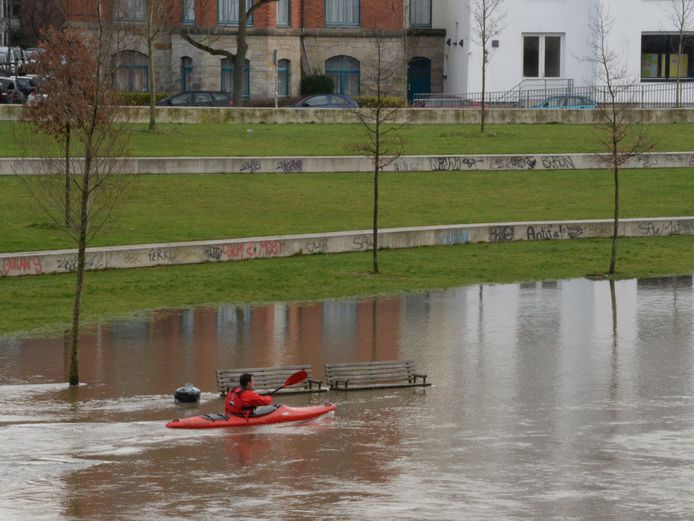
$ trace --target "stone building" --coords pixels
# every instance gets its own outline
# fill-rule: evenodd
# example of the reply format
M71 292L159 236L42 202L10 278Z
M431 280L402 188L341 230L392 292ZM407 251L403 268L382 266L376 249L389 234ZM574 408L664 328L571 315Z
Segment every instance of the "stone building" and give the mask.
M382 45L382 75L388 95L405 95L409 85L410 92L441 92L443 85L443 54L445 30L432 27L432 0L279 0L265 5L254 12L247 29L248 50L244 79L244 97L259 101L265 99L298 97L302 76L325 73L334 79L336 92L354 95L373 95L376 76L377 40ZM212 46L235 51L238 25L238 0L170 0L170 14L175 23L160 34L155 43L154 56L157 90L168 92L202 89L232 91L233 64L226 59L195 48L181 36L182 31L199 41L213 42ZM145 20L146 0L103 0L104 10L119 31L118 48L115 54L115 79L120 89L127 91L148 91L146 42L138 33ZM67 0L67 23L88 27L94 18L93 3Z

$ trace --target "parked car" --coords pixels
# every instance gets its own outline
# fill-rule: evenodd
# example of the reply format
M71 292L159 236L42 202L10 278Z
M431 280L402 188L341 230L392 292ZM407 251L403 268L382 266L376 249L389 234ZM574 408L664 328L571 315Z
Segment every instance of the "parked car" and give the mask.
M590 98L584 96L570 95L561 95L559 96L552 96L545 99L539 104L531 106L531 108L552 109L594 109L597 107L597 103Z
M301 108L358 108L358 104L350 95L334 94L322 94L310 96L303 99L294 105L294 107Z
M24 103L26 96L18 87L14 78L0 77L0 98L3 103Z
M157 106L192 106L203 107L207 106L222 107L230 107L234 105L232 97L230 93L219 91L189 91L172 95L157 102Z
M33 93L36 87L36 85L33 76L12 76L9 78L14 81L16 86L24 95L26 97Z

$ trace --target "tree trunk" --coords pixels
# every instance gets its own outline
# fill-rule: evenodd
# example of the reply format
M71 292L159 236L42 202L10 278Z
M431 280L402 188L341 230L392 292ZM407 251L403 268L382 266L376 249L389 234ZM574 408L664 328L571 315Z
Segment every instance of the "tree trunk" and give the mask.
M245 6L245 0L238 0L239 19L237 37L236 36L237 46L236 53L233 60L234 65L233 78L233 98L234 106L238 107L242 106L243 96L245 60L248 48L246 40L246 34L247 18Z
M153 132L156 128L155 110L156 100L156 91L153 52L153 16L154 2L149 2L148 8L147 35L148 59L148 86L150 94L149 113L149 123L148 130Z
M65 207L65 225L69 230L71 223L71 217L70 213L71 209L71 199L70 195L71 191L70 165L71 151L70 144L71 146L71 126L69 122L65 126L65 183L64 187Z
M613 159L614 194L614 206L613 229L611 256L609 272L610 276L614 274L616 269L618 233L619 223L619 167L616 156Z
M380 127L381 109L380 105L377 109L375 140L374 174L374 190L373 213L373 274L379 274L378 257L378 218L379 186L380 154ZM379 105L381 101L379 98Z
M480 114L481 118L481 122L480 129L483 134L485 130L485 100L486 78L486 48L483 47L482 60L482 81L481 104L481 112Z
M684 34L680 33L678 45L677 73L676 82L676 108L681 108L681 58L684 48Z
M81 198L78 248L76 272L76 284L73 307L71 349L70 356L69 385L74 386L79 384L79 341L81 310L82 293L84 280L84 273L85 269L88 216L89 208L91 158L87 155L84 168Z

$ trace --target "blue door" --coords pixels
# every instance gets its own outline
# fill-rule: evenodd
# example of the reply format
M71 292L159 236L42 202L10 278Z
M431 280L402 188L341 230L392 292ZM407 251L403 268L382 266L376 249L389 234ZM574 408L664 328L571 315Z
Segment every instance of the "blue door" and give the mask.
M431 93L431 60L424 57L415 57L408 62L408 100L411 104L415 94L427 94Z

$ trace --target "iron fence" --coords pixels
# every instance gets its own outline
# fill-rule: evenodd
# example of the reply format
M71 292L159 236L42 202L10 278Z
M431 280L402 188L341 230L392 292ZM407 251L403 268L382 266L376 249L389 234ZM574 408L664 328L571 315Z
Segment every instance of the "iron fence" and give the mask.
M575 87L571 81L561 86L553 86L549 84L539 88L523 88L521 84L512 90L502 91L485 92L485 104L490 108L591 108L590 105L604 104L610 101L611 97L606 86L589 86ZM620 85L615 88L617 102L637 108L675 108L678 104L677 83L647 83ZM481 107L482 93L440 94L415 94L412 106L426 108L454 108L473 109ZM694 82L682 81L679 87L679 107L694 107Z

